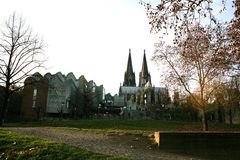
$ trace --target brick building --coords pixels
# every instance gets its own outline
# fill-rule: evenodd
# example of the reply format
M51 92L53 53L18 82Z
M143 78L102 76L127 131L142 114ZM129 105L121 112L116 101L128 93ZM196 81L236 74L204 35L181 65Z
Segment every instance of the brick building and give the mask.
M45 116L46 112L47 96L48 89L48 85L47 81L41 74L37 72L30 77L26 78L26 79L24 82L23 98L22 101L21 114L24 119L40 119Z

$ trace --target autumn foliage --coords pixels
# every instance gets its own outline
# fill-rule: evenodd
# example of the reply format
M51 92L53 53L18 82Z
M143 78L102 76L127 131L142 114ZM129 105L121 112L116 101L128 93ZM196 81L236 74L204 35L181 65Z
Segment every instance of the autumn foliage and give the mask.
M181 89L188 94L194 102L194 107L198 109L203 125L203 130L207 130L207 120L205 116L207 112L208 105L213 93L217 86L213 87L216 81L220 81L224 82L230 76L239 75L240 63L240 51L239 47L240 43L240 21L240 2L237 0L233 1L233 7L235 7L235 11L232 20L224 22L220 22L213 14L214 6L212 0L160 0L157 6L153 6L149 3L141 2L141 4L145 6L152 32L164 35L161 37L166 37L171 32L175 33L172 45L167 45L161 40L156 45L155 53L153 56L153 60L160 65L166 65L166 71L164 74L165 79L169 83ZM218 11L219 15L227 9L226 4L227 0L222 0L222 8Z

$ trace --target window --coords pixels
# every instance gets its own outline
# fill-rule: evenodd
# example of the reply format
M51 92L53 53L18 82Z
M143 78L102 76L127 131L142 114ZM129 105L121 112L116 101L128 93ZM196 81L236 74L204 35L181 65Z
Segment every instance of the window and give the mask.
M36 97L37 95L37 91L36 87L33 91L33 97Z
M96 90L95 86L93 86L92 91L94 94Z
M32 108L36 108L36 100L33 100Z
M68 97L66 101L66 107L69 108L70 106L70 97Z
M34 88L33 93L33 97L32 102L33 100L32 107L32 108L36 108L36 102L37 94L37 90L38 89Z

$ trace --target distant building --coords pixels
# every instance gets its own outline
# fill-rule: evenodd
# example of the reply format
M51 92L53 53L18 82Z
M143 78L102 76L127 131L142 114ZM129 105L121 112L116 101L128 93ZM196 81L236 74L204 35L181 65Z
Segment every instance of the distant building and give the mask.
M114 95L114 100L113 105L114 107L118 107L121 108L126 106L124 98L124 96L120 95L122 96L116 95Z
M113 107L114 97L109 93L105 95L105 100L104 105L107 107Z
M59 73L52 75L49 73L44 76L47 79L48 83L48 90L47 101L46 112L49 114L54 113L52 114L61 113L65 114L69 113L70 103L72 100L73 96L74 96L77 89L77 81L74 75L71 73L66 76L64 76L61 72L57 72Z
M73 73L70 73L66 76L59 72L53 75L48 73L43 76L40 73L36 73L25 79L24 85L22 107L21 111L23 118L28 119L40 119L46 117L58 116L60 115L65 116L84 117L84 114L90 114L90 111L97 107L104 102L105 90L103 85L97 86L93 80L87 82L83 75L78 79L76 79Z
M124 75L124 81L122 86L120 86L119 91L119 97L123 96L124 98L124 103L129 110L147 110L151 107L153 106L157 107L161 107L168 103L170 103L170 99L169 95L168 90L167 88L160 87L156 87L152 86L150 73L148 69L145 50L144 51L142 67L141 71L139 74L139 84L140 85L136 86L135 73L133 70L131 54L131 50L129 48L129 54L127 66L127 69Z
M93 81L89 81L88 86L87 92L86 92L89 98L88 99L88 106L95 108L97 108L104 103L105 95L105 90L103 86L104 85L97 86L95 82Z

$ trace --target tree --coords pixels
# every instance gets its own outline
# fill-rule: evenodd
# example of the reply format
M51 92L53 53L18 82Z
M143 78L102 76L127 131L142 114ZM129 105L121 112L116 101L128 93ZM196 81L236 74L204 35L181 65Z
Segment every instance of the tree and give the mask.
M223 117L224 116L225 118L225 111L227 111L229 119L229 124L233 124L233 110L237 108L238 108L239 104L240 97L239 90L239 86L238 77L231 77L231 79L227 81L227 83L219 85L218 86L217 90L215 92L215 97L217 105L221 107L225 107L222 110L223 113L218 114ZM221 118L220 121L223 121Z
M238 39L236 38L239 32L239 18L235 19L231 22L225 24L229 25L224 30L229 30L228 35L225 35L219 23L212 13L213 7L212 8L213 2L210 0L161 0L158 5L154 7L148 3L140 2L145 5L147 12L147 16L149 20L149 24L152 26L151 31L155 31L157 33L162 33L165 29L165 33L168 33L168 30L173 30L174 34L174 42L175 46L166 48L164 52L160 51L162 46L159 44L157 49L162 53L158 56L154 56L153 60L162 60L166 62L170 68L170 72L168 77L171 77L170 81L179 82L178 84L183 87L185 91L189 93L191 97L194 101L202 116L203 128L205 131L207 124L205 118L205 116L207 101L212 93L211 83L230 67L240 66L235 62L239 62L240 57L236 49L239 45ZM202 27L198 27L192 28L192 26L199 25L202 23L202 19L209 19L207 31ZM194 82L197 82L198 90L199 90L198 94L192 94L190 84ZM236 9L235 16L239 17L239 0L234 0ZM226 10L226 0L222 0L223 7L219 12ZM230 30L234 30L231 34ZM230 25L232 28L228 29ZM193 33L198 33L194 35ZM193 95L198 95L197 97Z
M176 85L182 87L190 96L195 107L198 111L201 118L203 131L208 130L208 126L206 116L209 100L213 92L217 88L212 86L215 80L223 79L225 73L230 69L231 59L231 54L225 51L224 41L225 35L224 28L221 26L217 26L214 28L206 28L199 25L193 26L188 28L188 34L183 37L179 41L178 45L167 46L162 42L156 45L156 50L153 59L157 64L163 62L166 66L167 70L164 74L167 81L172 85ZM195 91L193 88L194 85Z
M237 107L239 104L239 97L238 82L236 78L237 77L232 77L230 81L227 85L226 92L227 93L225 101L225 106L227 109L228 110L229 124L233 124L233 109Z
M222 0L222 8L218 10L214 9L214 4L212 0L160 0L160 2L155 6L150 5L152 4L141 1L140 3L145 6L149 23L151 26L151 32L155 31L157 33L167 33L168 35L169 30L174 32L174 38L173 40L175 44L181 43L181 37L189 33L189 26L197 24L204 24L210 27L215 25L219 23L215 16L214 16L213 12L218 11L216 12L222 13L226 10L229 9L226 2L231 0ZM239 75L240 67L240 0L234 0L230 2L234 4L231 6L235 7L235 11L232 19L225 22L226 26L226 32L228 32L228 37L224 37L226 42L225 47L227 52L231 53L232 57L234 57L232 67L233 70L237 71L238 76Z
M234 1L235 9L234 16L235 16L232 20L228 29L229 39L230 39L230 43L229 47L230 51L234 57L234 61L236 62L236 65L233 66L233 69L237 70L239 72L240 69L240 2L239 0L235 0L237 1ZM238 72L238 76L239 74Z
M174 38L175 43L178 43L176 38L183 36L187 31L188 33L188 27L196 24L199 23L205 19L205 23L207 19L209 19L209 23L217 23L217 19L214 16L212 12L213 9L212 4L212 0L160 0L159 4L155 7L148 3L141 1L141 3L145 6L149 23L151 26L151 32L161 33L168 34L169 30L173 31L175 36L175 40ZM221 12L226 9L225 4L226 4L226 0L222 0L223 6L222 10L219 11Z
M179 98L179 92L175 90L173 96L173 103L175 107L179 107L180 103L180 98L179 100L180 96Z
M101 92L99 90L99 86L98 86L92 81L90 81L87 86L87 88L85 88L85 91L83 96L84 96L85 105L83 109L83 112L86 117L87 118L88 118L93 114L98 112L98 108L100 103L102 103L101 96Z
M140 1L141 4L145 6L149 23L151 26L151 31L159 32L163 30L173 29L175 33L176 36L182 35L183 32L186 31L188 26L191 25L198 23L203 19L209 19L209 23L217 23L217 19L214 17L213 10L213 1L211 0L160 0L160 1L156 6L152 6L150 3L143 2L145 1ZM228 0L222 0L223 7L219 11L220 13L226 10L226 1ZM237 1L239 0L235 0L235 5L237 9Z
M32 34L32 30L27 26L25 25L25 21L21 18L16 16L15 12L14 14L10 16L8 20L5 21L4 28L1 29L0 42L0 82L5 86L4 95L4 99L3 104L0 109L0 125L3 125L7 110L8 106L9 99L11 94L11 89L10 91L11 86L16 85L28 76L34 70L42 66L44 61L43 56L43 50L44 46L41 40L37 36Z

